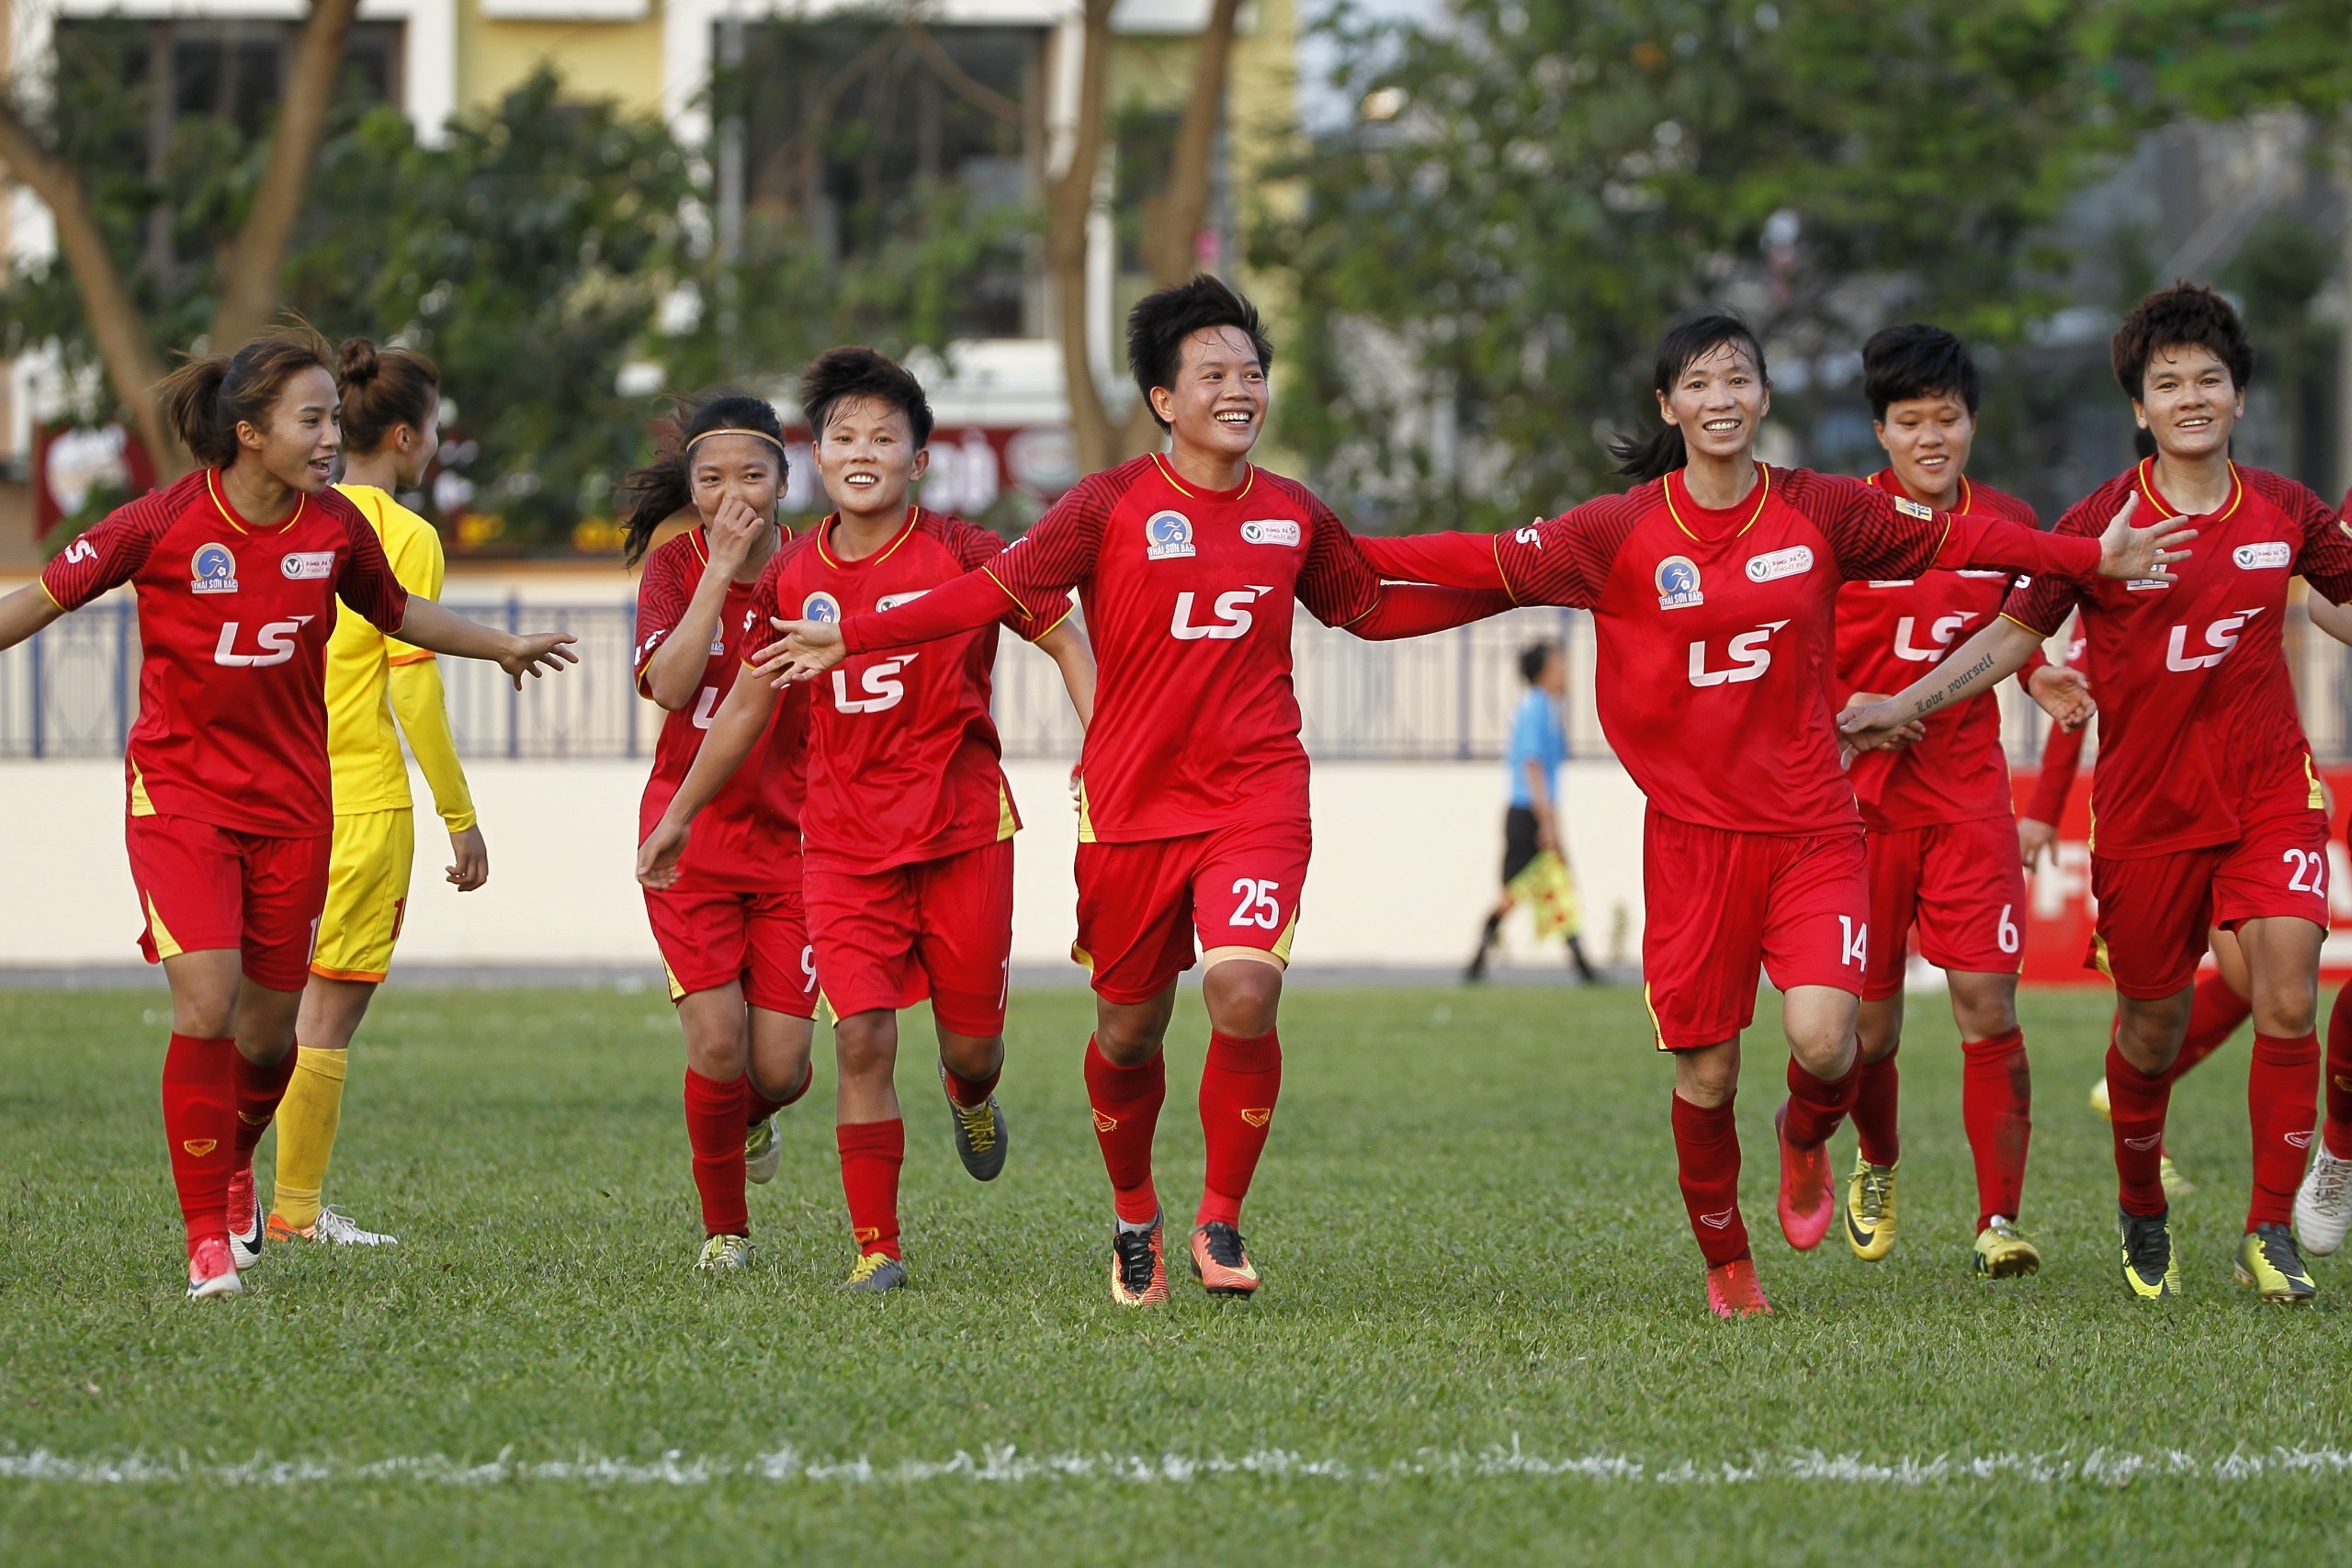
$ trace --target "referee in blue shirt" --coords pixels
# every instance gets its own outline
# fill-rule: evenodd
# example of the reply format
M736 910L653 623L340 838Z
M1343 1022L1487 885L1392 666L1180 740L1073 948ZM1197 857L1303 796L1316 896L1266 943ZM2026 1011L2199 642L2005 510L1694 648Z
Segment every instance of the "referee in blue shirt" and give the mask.
M1502 921L1517 902L1509 886L1545 850L1564 853L1555 812L1557 770L1567 757L1566 739L1557 706L1566 686L1566 659L1559 642L1545 640L1528 645L1520 655L1520 670L1527 687L1513 719L1506 757L1510 802L1505 821L1505 843L1499 899L1486 920L1476 953L1465 971L1466 981L1481 980ZM1599 982L1584 953L1577 934L1571 931L1566 940L1571 960L1586 984Z

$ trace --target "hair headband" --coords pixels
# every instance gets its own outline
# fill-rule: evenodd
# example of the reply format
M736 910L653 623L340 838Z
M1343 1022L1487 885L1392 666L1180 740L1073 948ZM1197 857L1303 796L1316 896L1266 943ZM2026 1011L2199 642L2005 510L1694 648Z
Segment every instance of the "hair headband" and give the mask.
M775 447L788 464L788 453L781 441L760 431L735 427L718 427L702 433L689 439L682 450L682 456L690 454L696 444L703 440L723 434L738 434L749 436L763 441Z

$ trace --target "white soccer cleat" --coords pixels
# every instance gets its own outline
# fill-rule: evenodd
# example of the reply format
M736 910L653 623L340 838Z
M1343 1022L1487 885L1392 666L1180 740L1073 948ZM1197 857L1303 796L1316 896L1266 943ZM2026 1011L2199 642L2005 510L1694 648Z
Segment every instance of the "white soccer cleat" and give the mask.
M297 1228L274 1213L268 1218L266 1234L269 1240L283 1242L303 1241L343 1246L378 1247L398 1245L395 1235L367 1230L333 1207L322 1207L311 1225Z
M2293 1212L2295 1231L2304 1251L2313 1256L2328 1256L2339 1250L2352 1224L2352 1160L2338 1158L2328 1151L2323 1137L2313 1137L2313 1158L2298 1190Z
M231 1176L227 1204L229 1246L235 1269L242 1271L251 1269L262 1260L266 1232L264 1220L250 1165Z
M698 1256L695 1267L698 1270L712 1273L743 1272L752 1265L753 1248L748 1237L730 1234L708 1235Z
M235 1297L242 1293L242 1281L228 1245L222 1241L209 1239L198 1244L188 1266L187 1300Z
M767 1184L773 1180L780 1167L781 1141L776 1117L769 1116L747 1133L744 1154L746 1179L752 1184Z

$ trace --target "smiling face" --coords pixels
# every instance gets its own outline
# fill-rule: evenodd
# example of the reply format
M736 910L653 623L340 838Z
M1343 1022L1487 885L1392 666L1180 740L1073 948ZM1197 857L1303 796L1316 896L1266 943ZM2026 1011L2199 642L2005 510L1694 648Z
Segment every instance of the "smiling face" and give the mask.
M1269 403L1267 375L1248 333L1236 326L1200 328L1183 341L1173 387L1151 389L1152 407L1181 445L1216 457L1236 462L1247 457L1261 434Z
M2244 412L2244 389L2236 386L2227 364L2208 348L2191 344L2159 346L2149 357L2143 377L2143 392L2133 404L2137 423L2152 433L2162 454L2179 459L2201 459L2227 452L2234 424Z
M308 494L321 494L332 482L334 463L340 448L338 392L333 377L322 366L311 366L290 378L268 411L266 429L240 420L236 429L240 464L253 463L288 488Z
M695 443L688 461L693 505L705 525L713 521L725 500L738 498L756 514L772 517L782 484L782 460L775 445L756 434L723 433L707 435Z
M1724 462L1739 457L1751 447L1770 406L1770 391L1751 349L1743 342L1722 343L1684 367L1671 391L1659 393L1660 412L1668 423L1681 429L1689 455Z
M904 509L910 484L927 469L929 449L915 447L910 422L903 410L881 399L846 396L826 412L824 428L815 446L815 463L828 497L837 510L848 517L895 518Z
M1924 499L1946 494L1956 489L1969 460L1975 429L1974 419L1961 398L1945 392L1892 402L1873 427L1898 479L1914 496Z

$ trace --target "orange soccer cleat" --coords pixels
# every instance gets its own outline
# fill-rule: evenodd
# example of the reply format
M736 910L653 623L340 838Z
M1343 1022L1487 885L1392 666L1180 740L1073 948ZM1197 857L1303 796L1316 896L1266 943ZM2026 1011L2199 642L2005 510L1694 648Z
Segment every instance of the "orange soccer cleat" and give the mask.
M1195 1228L1191 1239L1191 1259L1193 1271L1210 1294L1238 1297L1252 1296L1261 1282L1247 1256L1242 1238L1234 1225L1214 1222Z
M1837 1203L1830 1175L1826 1144L1804 1151L1790 1142L1784 1130L1788 1106L1785 1100L1774 1115L1781 1156L1781 1173L1778 1203L1779 1221L1788 1244L1798 1251L1810 1251L1820 1245L1835 1219Z
M1115 1226L1111 1270L1111 1289L1114 1301L1122 1306L1136 1307L1164 1305L1170 1297L1163 1249L1161 1219L1157 1215L1148 1230Z

